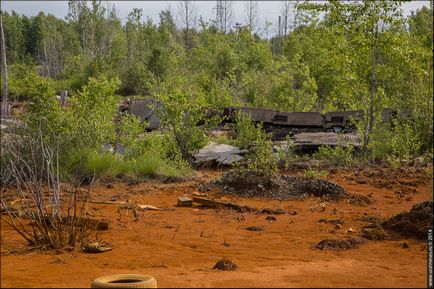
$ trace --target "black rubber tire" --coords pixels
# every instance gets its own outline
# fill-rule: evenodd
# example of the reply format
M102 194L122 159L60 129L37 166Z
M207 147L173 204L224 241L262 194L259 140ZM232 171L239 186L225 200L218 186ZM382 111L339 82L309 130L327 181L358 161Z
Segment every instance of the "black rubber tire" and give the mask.
M108 275L97 278L91 282L91 288L157 288L157 282L152 276L136 274L117 274L113 275ZM121 282L124 280L129 282Z

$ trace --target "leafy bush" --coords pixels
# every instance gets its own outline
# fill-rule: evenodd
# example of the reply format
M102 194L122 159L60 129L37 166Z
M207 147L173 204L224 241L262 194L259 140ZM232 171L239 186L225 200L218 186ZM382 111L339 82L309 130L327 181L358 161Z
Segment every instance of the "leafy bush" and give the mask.
M243 163L241 163L236 166L236 170L241 173L244 171L252 171L258 174L258 175L266 177L269 182L277 172L277 166L278 160L275 156L273 152L272 146L272 142L269 138L267 134L262 130L262 125L259 125L255 130L255 136L254 147L251 151L246 157L246 161Z
M123 74L122 81L123 84L122 89L123 93L128 94L144 95L148 95L153 87L155 86L156 82L155 78L151 71L149 71L145 64L139 63L141 62L137 62L127 69L127 71Z
M415 129L412 123L408 121L406 121L399 123L395 121L394 133L390 141L391 147L391 152L386 158L393 167L399 167L404 165L414 158L420 154L421 142Z
M339 145L335 147L327 146L321 146L317 152L313 154L313 158L320 160L325 160L329 162L333 165L340 166L347 166L355 163L356 161L354 154L354 148L351 144L345 147Z
M187 93L176 90L167 94L158 95L159 100L163 102L163 108L159 110L159 113L163 127L167 128L171 147L172 157L175 158L178 151L179 152L183 160L190 160L192 155L199 149L205 145L208 141L206 131L210 128L216 125L218 121L217 117L207 118L202 108L201 104L204 104L198 99L193 99Z
M295 153L295 145L289 135L288 135L285 137L286 145L284 149L279 151L279 160L284 162L285 168L288 168L290 162L297 160L299 158Z
M309 167L309 168L304 170L303 173L304 176L308 178L324 178L328 176L328 171L324 170L320 170Z
M115 90L119 87L120 83L119 79L109 79L102 77L98 79L90 78L88 82L71 100L71 116L69 120L70 129L65 136L69 141L78 147L84 147L99 148L102 144L112 142L115 138L115 126L114 121L117 114L120 100L115 94Z
M237 111L235 115L235 127L234 127L236 134L236 139L235 144L241 148L248 148L257 137L259 132L250 116L242 111Z
M370 152L370 158L374 160L381 160L386 159L388 155L392 152L391 139L393 136L393 132L390 124L384 124L376 126L371 136L371 140L369 144L368 148Z

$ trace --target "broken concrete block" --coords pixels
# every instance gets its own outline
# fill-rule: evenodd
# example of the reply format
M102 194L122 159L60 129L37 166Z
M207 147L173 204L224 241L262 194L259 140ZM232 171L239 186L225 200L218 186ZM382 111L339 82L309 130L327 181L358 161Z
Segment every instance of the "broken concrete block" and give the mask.
M196 165L209 165L216 164L231 165L235 162L239 161L244 158L241 156L245 154L249 151L243 150L237 147L225 144L220 144L212 142L206 146L199 150L194 156Z
M192 199L191 199L187 197L179 197L178 200L177 206L182 207L191 207L192 205Z

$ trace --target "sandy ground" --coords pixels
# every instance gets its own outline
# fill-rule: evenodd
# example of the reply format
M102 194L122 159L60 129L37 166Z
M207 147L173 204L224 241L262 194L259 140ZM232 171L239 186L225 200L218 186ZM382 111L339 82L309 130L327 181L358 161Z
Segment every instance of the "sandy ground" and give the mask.
M134 222L131 210L119 210L115 204L91 204L89 211L95 218L110 220L110 229L100 233L99 237L112 246L113 250L99 254L87 254L76 250L72 252L28 252L20 255L6 254L3 248L1 260L1 287L89 287L92 279L106 274L129 273L149 274L156 279L159 287L426 287L426 242L394 235L391 240L379 241L369 241L358 248L344 251L327 251L313 250L313 246L323 239L360 235L361 228L368 223L357 220L365 214L386 218L405 210L409 210L415 203L432 198L432 172L394 173L384 169L376 170L372 169L365 173L343 170L332 173L326 178L341 185L349 192L367 195L372 193L374 203L365 207L352 205L345 202L327 203L325 212L311 212L310 208L320 203L320 199L312 198L301 201L279 201L225 197L221 198L261 208L265 207L291 209L298 211L296 216L276 215L277 220L273 222L267 221L265 214L246 213L224 210L176 207L177 197L197 192L197 184L217 178L222 173L215 171L199 171L196 178L186 182L166 184L159 181L151 181L131 186L123 183L114 183L112 189L103 184L95 186L92 197L97 200L109 200L114 196L120 200L131 199L139 203L174 209L170 211L150 211L142 212L138 221ZM17 247L23 244L15 232L2 223L1 238L8 246ZM237 271L220 271L212 269L216 262L224 256L238 265ZM332 224L318 223L321 218L344 220L342 228L336 230ZM264 226L264 231L247 231L247 226ZM403 242L408 242L409 248L402 248ZM350 233L345 232L351 227L356 232ZM216 192L210 195L220 197Z

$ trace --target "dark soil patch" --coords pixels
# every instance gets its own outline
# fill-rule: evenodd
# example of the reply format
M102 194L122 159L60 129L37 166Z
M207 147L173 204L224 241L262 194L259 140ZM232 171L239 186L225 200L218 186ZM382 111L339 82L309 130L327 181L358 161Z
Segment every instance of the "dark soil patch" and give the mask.
M361 244L365 242L366 241L360 238L349 238L347 239L342 240L336 239L325 239L321 241L314 247L315 249L324 250L345 250L357 248L359 244Z
M261 197L280 200L297 199L301 199L309 195L320 197L327 199L336 201L350 196L342 187L334 183L321 179L293 176L277 175L270 179L255 172L247 171L242 173L234 171L230 171L224 175L221 179L215 182L215 185L223 186L223 194L233 194L244 197Z
M221 259L221 260L217 262L213 268L214 269L216 269L226 271L232 271L236 270L237 266L236 264L231 261L227 259Z
M394 231L399 233L404 236L408 237L412 237L423 240L426 239L428 229L433 229L433 201L425 201L415 205L412 208L409 212L404 212L397 215L382 223L382 227L388 230Z

